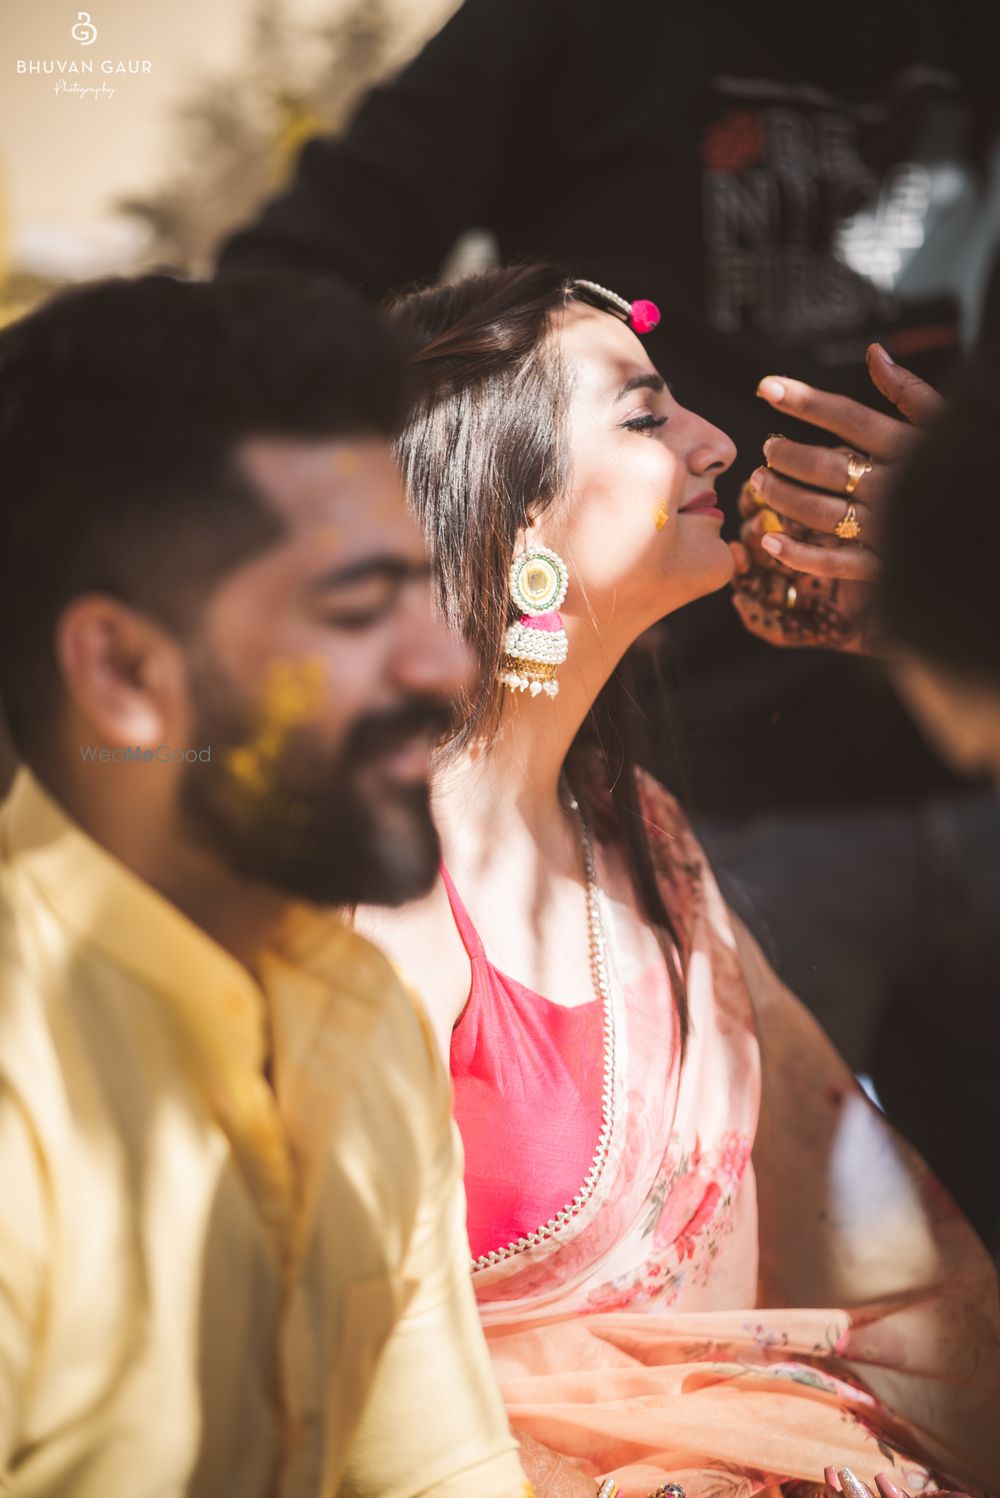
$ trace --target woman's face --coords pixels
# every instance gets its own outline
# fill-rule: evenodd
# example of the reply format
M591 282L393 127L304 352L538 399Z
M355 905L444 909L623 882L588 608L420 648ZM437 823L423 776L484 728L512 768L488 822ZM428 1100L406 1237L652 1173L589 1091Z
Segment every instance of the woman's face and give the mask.
M590 617L604 629L616 624L631 639L675 608L724 585L732 575L732 555L721 537L722 517L714 497L714 482L732 464L737 451L729 438L709 422L676 403L637 337L617 316L574 302L561 314L555 328L569 388L567 435L571 468L569 492L534 521L526 540L552 547L566 560L571 586L562 612Z

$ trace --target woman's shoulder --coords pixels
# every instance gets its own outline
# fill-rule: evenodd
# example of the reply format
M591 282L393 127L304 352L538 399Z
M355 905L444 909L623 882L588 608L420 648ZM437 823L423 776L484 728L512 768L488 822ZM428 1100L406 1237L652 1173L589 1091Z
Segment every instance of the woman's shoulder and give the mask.
M651 851L658 869L660 865L657 854L675 876L685 874L690 880L701 880L707 862L687 815L678 799L649 772L641 768L636 771L639 799Z
M649 819L651 833L669 837L693 837L689 820L676 797L648 771L640 767L635 770L640 799L645 814Z
M637 765L632 768L641 811L650 840L683 841L694 844L695 840L687 817L676 797L648 771ZM619 826L615 803L619 798L614 795L606 762L600 753L593 752L581 757L579 762L582 787L599 835L606 831L612 837Z
M650 773L642 769L636 769L638 803L652 870L660 887L661 896L675 923L685 959L689 954L695 928L706 913L706 896L713 888L712 876L686 813L677 798Z
M622 811L622 797L613 792L605 761L596 753L581 761L581 780L596 837L604 843L621 842L624 834L623 816L630 820L637 813L641 821L648 858L662 898L679 931L688 937L699 913L704 907L707 895L712 904L717 893L707 860L678 799L648 771L636 766L633 771L636 795L623 797L628 810Z
M728 1046L737 1045L742 1064L755 1065L757 1041L752 999L742 967L740 948L730 912L686 813L677 798L649 773L638 771L638 790L652 862L667 906L676 921L684 964L691 980L691 958L696 950L705 958L699 982L689 982L688 997L693 1023L726 1036Z

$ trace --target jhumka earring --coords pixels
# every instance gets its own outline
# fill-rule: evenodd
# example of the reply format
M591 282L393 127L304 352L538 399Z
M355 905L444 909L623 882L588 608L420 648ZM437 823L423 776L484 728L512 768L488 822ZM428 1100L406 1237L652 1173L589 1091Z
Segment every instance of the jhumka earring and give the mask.
M520 612L519 617L506 631L498 679L510 689L537 696L541 691L554 698L558 693L557 669L567 658L568 642L558 610L566 595L569 579L566 565L556 552L539 545L517 555L512 562L509 583L512 600Z

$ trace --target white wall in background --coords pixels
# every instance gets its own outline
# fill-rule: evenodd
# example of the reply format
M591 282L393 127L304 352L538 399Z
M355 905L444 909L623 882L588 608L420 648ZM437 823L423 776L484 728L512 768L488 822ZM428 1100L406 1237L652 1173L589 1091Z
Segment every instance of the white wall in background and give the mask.
M197 79L224 72L243 52L252 0L11 0L0 0L0 253L40 271L87 275L127 266L136 248L137 228L112 212L119 195L139 191L159 174L169 142L169 108ZM415 49L455 7L459 0L393 0L400 19L399 51L402 56ZM274 0L287 16L307 20L341 10L346 0ZM18 74L19 59L93 63L93 73L42 75ZM104 61L151 63L146 73L101 74ZM84 7L98 38L87 44L87 22L76 38L71 34ZM84 87L103 91L84 95Z

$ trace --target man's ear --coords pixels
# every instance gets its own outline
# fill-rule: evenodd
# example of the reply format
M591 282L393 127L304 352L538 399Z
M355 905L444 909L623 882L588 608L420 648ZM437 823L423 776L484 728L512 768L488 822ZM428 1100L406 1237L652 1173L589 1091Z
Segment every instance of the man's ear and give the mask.
M70 707L90 725L98 741L109 747L167 742L186 709L186 679L182 654L174 638L147 616L107 594L86 594L73 599L60 616L55 633L55 649Z

